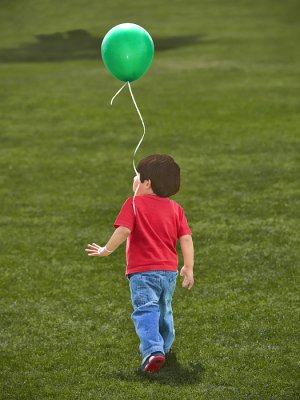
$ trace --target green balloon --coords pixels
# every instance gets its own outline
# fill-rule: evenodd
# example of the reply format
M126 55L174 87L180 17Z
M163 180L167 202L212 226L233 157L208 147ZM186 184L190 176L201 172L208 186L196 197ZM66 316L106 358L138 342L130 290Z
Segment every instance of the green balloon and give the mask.
M152 38L145 29L138 25L130 23L123 23L112 28L105 36L102 42L101 49L101 53L103 61L106 67L113 76L122 81L133 81L142 77L149 68L152 62L154 53L154 46Z

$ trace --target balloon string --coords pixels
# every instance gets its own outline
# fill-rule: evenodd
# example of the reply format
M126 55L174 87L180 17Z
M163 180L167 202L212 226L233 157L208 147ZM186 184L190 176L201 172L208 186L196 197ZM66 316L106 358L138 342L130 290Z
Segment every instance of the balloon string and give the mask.
M113 97L111 101L111 105L112 105L114 100L127 84L130 92L130 94L136 109L142 123L143 129L143 135L138 144L134 152L133 157L133 167L136 174L139 178L139 174L136 168L134 160L135 155L144 138L146 131L144 122L140 111L135 100L131 87L129 80L128 82L127 82L123 85ZM138 189L140 185L140 180L135 191L133 199L133 205L134 213L136 216L136 213L135 202L134 202Z
M136 216L135 200L136 195L138 191L140 184L139 182L138 184L133 197L133 201L132 206L133 204L134 213Z
M131 96L136 109L139 116L141 120L143 128L143 135L138 144L134 152L133 157L133 167L135 171L136 175L138 175L138 170L137 172L134 160L135 155L138 149L144 138L146 130L145 129L145 125L141 114L134 97L133 94L130 83L128 80L128 85Z
M123 89L127 84L127 81L117 92L113 97L111 100L111 103L110 104L112 105L114 100Z

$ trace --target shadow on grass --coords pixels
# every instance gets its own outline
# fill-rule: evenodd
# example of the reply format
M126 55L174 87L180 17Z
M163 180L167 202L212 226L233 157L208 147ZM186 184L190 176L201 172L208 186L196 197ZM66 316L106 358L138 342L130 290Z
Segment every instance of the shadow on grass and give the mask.
M196 363L190 363L187 367L183 366L179 363L177 359L176 354L173 353L166 362L162 369L157 373L145 373L140 370L138 370L130 374L131 373L116 372L112 374L114 378L133 382L137 382L158 383L167 385L172 386L178 386L199 384L202 380L204 375L204 367L200 362Z
M83 59L94 59L98 57L100 53L100 45L104 37L95 37L85 30L73 30L66 32L59 32L51 34L44 34L36 35L36 41L33 43L24 44L16 48L4 48L0 49L0 58L1 62L38 62L59 61ZM210 41L212 41L201 35L189 35L187 36L176 36L163 38L159 37L153 38L156 51L163 51L170 50L190 45L194 45Z

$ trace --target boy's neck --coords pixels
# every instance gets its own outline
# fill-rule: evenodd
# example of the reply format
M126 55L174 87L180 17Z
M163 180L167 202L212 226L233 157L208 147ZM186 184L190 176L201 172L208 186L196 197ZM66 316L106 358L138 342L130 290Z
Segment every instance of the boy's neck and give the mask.
M144 196L142 195L151 195L158 196L152 191L154 190L151 189L144 191L138 195Z

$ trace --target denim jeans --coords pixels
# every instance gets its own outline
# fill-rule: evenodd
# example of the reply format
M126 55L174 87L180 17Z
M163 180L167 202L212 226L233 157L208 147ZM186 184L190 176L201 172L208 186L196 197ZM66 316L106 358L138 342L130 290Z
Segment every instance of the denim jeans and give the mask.
M140 351L143 358L154 352L159 351L165 354L169 351L174 340L175 334L171 303L176 284L176 279L179 272L173 271L155 270L131 274L127 275L130 282L131 298L134 310L132 314L132 318L134 323L136 332L140 340Z

